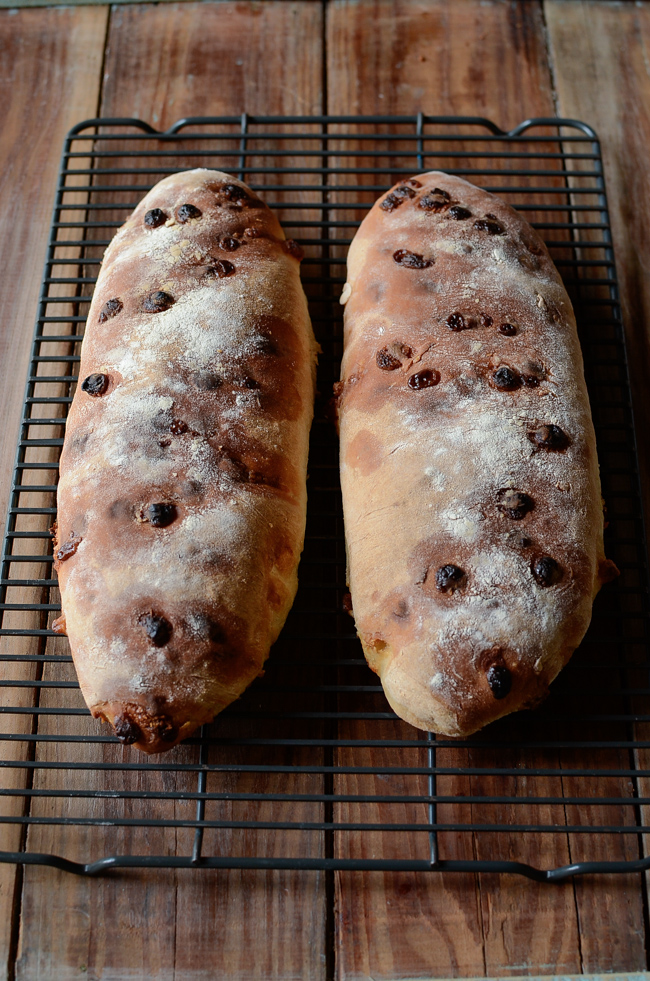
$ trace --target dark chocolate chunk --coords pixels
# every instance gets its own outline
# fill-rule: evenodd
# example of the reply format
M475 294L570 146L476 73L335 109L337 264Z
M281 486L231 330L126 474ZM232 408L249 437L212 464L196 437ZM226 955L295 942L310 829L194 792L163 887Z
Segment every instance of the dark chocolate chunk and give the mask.
M168 643L172 634L172 626L166 618L153 613L148 613L140 618L140 622L143 626L147 635L156 647L163 647Z
M400 599L397 603L395 608L392 614L399 619L405 619L409 617L409 607L407 601L404 599Z
M227 635L221 624L209 617L205 617L205 625L207 629L207 637L211 643L223 645L227 642Z
M297 241L288 238L283 244L284 250L290 255L300 261L304 258L304 251Z
M197 219L201 217L202 213L200 209L193 205L188 203L185 203L178 208L177 215L178 222L184 223L192 219Z
M148 295L143 301L142 308L145 312L152 313L157 313L162 312L170 308L175 302L173 297L169 294L163 291L159 290Z
M113 726L115 734L122 744L126 745L130 745L138 741L141 735L141 731L139 727L127 714L121 716L117 716L114 721Z
M230 183L222 186L220 190L225 199L235 203L248 202L251 200L249 194L241 187L235 184L231 184Z
M250 226L245 229L243 234L247 238L255 239L256 238L261 238L265 237L263 231L255 227Z
M511 673L505 665L497 664L491 666L486 673L486 677L490 688L495 699L500 700L506 697L511 690L512 684L512 678Z
M153 503L148 506L146 510L146 517L152 526L157 527L165 527L171 524L175 519L177 515L177 511L175 505L168 503Z
M445 324L453 331L458 332L464 330L469 326L465 321L463 315L458 312L455 312L448 317Z
M240 247L242 243L234 237L230 236L225 236L220 239L219 243L219 247L223 250L228 251L235 251Z
M109 376L103 373L93 373L85 378L81 386L83 391L94 397L98 397L104 394L109 384Z
M471 212L467 209L461 206L456 205L450 208L448 213L448 217L457 220L465 220L471 217Z
M453 564L449 564L439 568L436 572L436 588L442 592L452 592L456 590L465 579L465 571Z
M517 328L515 325L508 323L503 323L499 325L498 329L501 334L505 336L513 336L517 334Z
M513 520L520 520L534 508L534 503L531 497L525 493L511 488L505 488L498 491L497 498L499 502L497 506L499 510Z
M421 182L414 178L409 178L411 179L407 179L404 183L416 188L421 188L422 186Z
M164 717L159 717L157 725L157 734L160 739L165 742L172 742L178 737L178 731L176 727Z
M542 426L528 435L532 442L536 445L541 448L558 451L563 450L569 445L569 440L567 436L561 428L552 424Z
M112 298L105 303L100 312L98 319L98 323L104 323L115 316L122 311L123 307L122 301L118 298Z
M393 195L404 200L415 197L415 192L412 187L408 186L408 184L404 183L394 189Z
M187 432L188 428L187 423L182 420L178 419L173 419L170 428L170 432L174 435L179 435Z
M256 390L260 387L258 382L253 378L249 376L244 378L242 383L245 388L252 390Z
M408 386L414 390L419 390L437 385L441 377L438 371L430 369L426 369L410 376L408 380Z
M429 267L433 264L433 260L424 258L421 254L414 253L407 250L401 249L394 252L393 257L394 261L399 264L407 267L421 269Z
M75 536L73 532L71 532L70 537L60 546L55 555L55 559L59 562L65 561L71 557L76 553L78 547L82 540L82 536Z
M191 384L200 391L208 391L218 389L222 384L222 378L216 373L206 370L202 370L193 373L190 377Z
M533 544L531 538L524 536L520 538L519 537L518 542L519 546L523 548L529 548Z
M485 218L487 219L480 219L474 222L474 227L479 230L488 232L491 235L501 235L505 234L505 229L497 220Z
M380 206L382 210L390 213L400 206L403 202L403 198L399 198L394 194L390 192L382 202Z
M450 200L450 195L445 191L439 188L435 188L421 197L418 203L419 207L424 210L438 212L448 207Z
M481 326L487 328L493 325L493 318L483 312L480 316L480 320Z
M505 391L509 391L517 389L521 384L521 379L518 374L506 366L502 366L493 373L493 380L497 389Z
M401 362L397 357L390 353L387 347L384 347L376 352L376 363L379 368L385 371L392 371L401 368Z
M155 208L146 212L144 219L144 223L147 227L154 228L158 227L166 222L168 218L167 214L159 208Z
M556 584L561 580L563 573L561 566L551 556L545 555L536 559L531 566L532 573L535 579L540 586L547 587Z
M229 260L217 260L212 267L209 267L204 274L204 277L209 279L224 278L229 276L235 273L235 267Z

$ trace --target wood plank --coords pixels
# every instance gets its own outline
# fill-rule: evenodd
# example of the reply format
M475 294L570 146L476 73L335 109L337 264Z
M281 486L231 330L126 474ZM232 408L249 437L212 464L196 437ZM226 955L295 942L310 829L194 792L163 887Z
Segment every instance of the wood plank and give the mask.
M35 720L30 711L38 706L41 664L32 657L40 658L46 649L44 638L39 633L48 623L47 604L54 602L47 587L20 585L21 581L33 579L47 580L52 574L51 561L39 561L38 556L52 556L50 529L54 516L51 511L55 505L58 450L57 445L32 445L25 449L20 481L23 487L52 486L52 491L20 491L15 522L16 537L11 542L11 556L27 556L35 561L17 560L9 563L6 599L9 608L3 612L2 625L1 654L15 659L1 663L3 683L0 687L3 710L0 758L7 768L3 770L2 790L14 790L15 796L3 798L3 817L21 818L29 812L28 800L20 793L31 785L29 770L15 765L33 758L32 736ZM34 397L59 398L69 393L69 383L56 380L70 373L70 362L64 359L73 352L73 345L64 339L40 344L40 353L53 360L37 363L35 378L46 377L47 381L36 381L33 389ZM60 440L65 427L53 421L64 417L64 405L55 403L34 403L30 408L26 439L36 443ZM23 847L23 829L21 825L2 825L2 849L17 851ZM46 316L64 317L72 315L77 305L66 303L47 303ZM63 335L74 329L58 322L44 324L43 337ZM77 266L72 264L57 266L57 275L76 276ZM80 252L77 247L56 249L59 257L73 259ZM51 287L50 296L67 297L70 287L62 284ZM15 874L14 866L2 865L2 874L8 876ZM36 609L19 611L11 608L23 604L34 604ZM65 230L62 239L75 237L73 230ZM26 630L26 635L10 633L17 630ZM47 424L38 424L38 420L48 420Z
M650 405L646 396L650 362L650 257L648 247L648 207L650 180L645 162L650 144L650 119L646 110L650 93L650 74L646 54L650 36L650 4L643 2L627 5L581 0L570 2L547 0L545 7L551 56L553 61L558 97L558 111L563 115L583 119L594 127L601 140L609 204L631 375L637 431L644 434L650 424ZM639 439L639 449L646 515L650 514L650 451L646 440ZM580 57L576 59L576 38L580 38Z
M177 872L151 869L85 879L45 868L28 868L25 877L21 945L16 978L68 978L84 964L92 978L102 965L112 970L110 976L164 979L215 977L209 954L218 948L220 966L228 977L250 977L252 958L260 977L320 977L319 951L323 946L322 877L314 873L188 870ZM122 772L121 768L144 760L126 747L96 744L106 731L86 715L72 715L84 706L78 688L44 692L40 707L70 707L72 713L41 719L38 735L60 739L37 749L36 762L60 768L34 774L35 791L62 794L62 798L33 801L31 815L37 819L88 820L193 820L195 802L88 799L65 796L71 791L80 794L157 792L171 794L196 791L196 777L175 773ZM97 827L47 825L30 828L28 848L84 861L112 854L190 855L194 833L181 828ZM242 776L211 774L207 791L226 790L229 795L250 793L318 793L323 781L308 775L246 774ZM206 805L207 820L294 820L298 809L303 820L323 820L320 805L271 805L223 801ZM247 843L251 853L284 856L296 854L296 833L280 830L256 840L251 831ZM236 831L206 831L203 854L247 854ZM209 763L278 763L277 755L225 747L211 750ZM258 719L243 725L226 713L213 730L221 738L259 735ZM173 751L163 762L190 764L197 762L196 747L184 746ZM319 855L319 834L301 834L297 846L305 855ZM74 667L67 663L45 673L47 681L75 681ZM266 723L266 737L291 736L291 726ZM69 653L65 638L53 638L47 649L50 655ZM284 762L309 766L314 757L296 751ZM252 710L259 690L238 702L239 710ZM86 738L72 753L64 741L72 736ZM72 926L68 918L71 907L79 912ZM111 775L98 770L108 764L116 767ZM72 762L83 767L72 774L67 768ZM294 708L285 698L279 706Z
M650 422L650 409L646 395L650 363L650 261L648 257L648 205L650 186L646 163L650 146L650 120L646 111L650 94L650 75L646 54L650 40L650 3L623 5L582 0L575 3L547 0L544 5L560 115L583 119L595 129L601 141L630 370L637 433L645 433ZM642 940L632 913L632 923L619 932L620 942L602 943L597 930L589 931L582 944L584 970L619 970L630 961L629 947L634 949L639 966L643 966ZM584 892L585 914L595 922L614 906L624 918L640 902L639 888L629 876L604 889L603 880L580 883L580 893ZM650 454L646 440L638 440L645 517L650 513ZM650 763L647 749L635 752L635 765L647 769ZM648 740L648 725L635 725L635 739ZM644 670L633 672L634 687L645 688ZM638 653L639 662L647 662L647 635ZM648 796L648 780L637 780L639 795ZM624 578L632 586L639 584L634 572L625 569ZM633 710L648 713L646 700L637 699ZM627 836L618 851L625 847L628 854L634 845ZM648 824L648 808L641 808L642 822ZM576 58L576 38L580 38L580 58Z
M552 114L553 102L550 75L544 49L542 14L538 2L517 3L510 0L466 0L461 4L442 0L332 0L328 10L328 107L330 112L397 114L423 112L429 114L486 116L506 130L537 113Z
M0 330L0 360L3 370L3 384L0 390L0 519L4 523L14 459L29 354L64 135L73 124L96 114L108 7L73 10L63 7L34 11L0 11L0 120L3 134L0 157L3 179L0 189L0 236L6 247L3 252L4 273L0 287L3 315Z
M76 120L96 114L101 64L107 20L107 7L75 10L60 8L43 11L7 11L0 14L0 117L3 135L0 151L3 179L0 189L0 237L5 244L0 299L3 315L0 325L0 362L2 366L2 385L0 389L0 519L4 528L27 370L63 137ZM0 978L12 974L12 936L16 926L16 889L20 879L14 866L4 865L0 867ZM41 643L35 638L3 637L0 646L1 653L38 653ZM36 665L25 661L14 665L2 664L2 678L20 682L30 681L35 675ZM9 629L38 627L39 614L6 613L2 625ZM20 847L21 827L3 824L0 828L0 850L16 850ZM3 689L3 705L31 706L33 688ZM46 515L18 517L19 530L45 533L52 519ZM30 716L3 715L3 732L23 734L31 729ZM6 598L9 603L41 602L41 590L11 587ZM2 742L0 758L21 760L29 753L28 744ZM25 770L3 770L3 789L25 786ZM22 506L43 507L51 506L51 495L31 494L23 496ZM42 567L13 564L12 577L42 576ZM15 816L23 810L18 798L4 800L3 814ZM45 463L53 451L45 449L30 450L28 459ZM38 427L38 437L51 438L61 434L56 427ZM36 406L32 415L44 418L54 414ZM47 483L54 474L39 470L40 483ZM14 553L32 554L18 542ZM34 482L34 472L25 472L25 481ZM46 552L47 539L36 543ZM30 427L30 437L37 436L36 427Z
M403 114L412 113L486 115L507 130L528 116L552 112L550 78L545 60L541 19L536 4L518 10L513 4L447 3L336 3L330 7L328 29L328 104L330 112ZM486 895L471 876L417 876L417 907L413 906L410 888L415 876L383 874L382 888L360 889L357 875L338 874L337 958L339 978L391 978L421 976L466 976L499 973L507 966L529 959L530 931L506 940L504 926L511 923L522 890L516 879L495 876ZM577 941L577 926L569 904L561 902L561 915L550 901L551 921L563 923L565 957L562 970L580 969L578 959L569 952ZM474 858L471 837L444 835L444 858ZM471 790L469 778L439 778L438 793L465 795ZM468 753L447 748L437 751L438 766L463 766ZM412 749L391 753L391 765L426 764L424 748L414 762ZM426 857L416 834L399 836L404 855ZM393 853L398 844L373 835L373 858ZM339 845L343 854L365 852L362 836L352 836ZM535 931L541 943L536 962L548 962L548 916L543 930ZM542 915L540 888L526 886L528 908ZM375 819L391 820L394 808L375 805ZM399 722L393 724L404 739L414 738L416 731ZM472 808L454 809L455 821L471 820ZM380 764L376 751L364 751L365 765ZM411 794L427 792L422 780L409 782ZM450 807L439 807L438 821L450 817ZM362 725L346 724L346 737L353 727L362 739ZM518 67L522 77L515 87L510 83ZM350 790L348 782L341 778L340 789ZM375 779L375 793L381 793L381 784Z
M251 0L240 2L174 4L162 9L143 4L117 8L112 14L102 98L102 115L111 116L125 111L162 130L186 115L236 115L242 112L265 114L319 114L322 110L321 73L321 12L316 5L302 1L286 3L276 0L261 4Z
M337 976L342 979L480 975L496 976L584 971L579 949L616 949L619 935L643 937L643 913L638 895L639 877L628 877L622 892L638 896L623 909L607 906L614 919L592 916L594 889L571 883L549 888L514 876L479 875L474 891L469 877L420 876L382 874L365 890L357 874L337 874ZM530 117L556 115L541 4L500 0L426 3L415 0L333 0L328 9L328 106L330 113L484 115L506 130ZM520 804L518 796L563 797L562 776L522 776L439 776L436 793L460 796L493 794L512 799L508 804L439 805L437 819L503 825L526 823L563 826L568 821L563 804ZM437 766L464 767L558 768L558 753L530 748L520 752L511 747L546 737L534 717L525 716L492 726L469 750L455 749L449 740L436 753ZM470 836L448 832L439 835L442 858L516 859L545 869L570 862L570 843L567 834L482 833ZM417 834L367 833L337 835L337 855L380 856L427 857ZM418 750L363 751L363 764L426 765L425 749ZM386 794L387 781L406 789L397 777L364 777L339 777L338 792ZM337 811L340 820L395 820L395 804L342 805ZM389 723L345 722L344 736L363 739ZM617 962L619 971L640 968L638 943L632 942ZM389 724L396 738L413 739L416 731L398 722ZM408 782L411 793L425 793L424 778ZM597 843L592 835L573 843L575 849ZM336 761L349 765L353 758L346 750ZM591 765L583 752L580 766ZM409 820L417 821L413 804ZM359 682L371 683L367 673Z
M87 977L161 979L212 979L218 969L224 976L266 978L322 978L325 966L325 877L311 872L148 871L81 880L46 869L27 869L23 894L22 942L17 978L67 979L83 965ZM140 117L163 129L183 116L253 113L278 115L317 112L321 109L321 8L313 3L216 3L125 6L112 12L107 48L101 115ZM72 753L69 744L39 744L36 762L62 764L74 759L87 764L78 774L58 769L37 771L34 785L39 791L108 789L195 792L196 775L93 772L93 763L134 762L133 751L95 742L100 728L85 716L42 719L38 735L88 734L90 740ZM30 829L29 846L85 860L109 853L189 854L193 833L180 828L66 828L50 825ZM299 696L273 695L275 666L264 681L217 721L211 732L220 739L266 736L291 738L298 734L295 723L242 717L246 711L295 709ZM322 832L246 832L224 829L205 833L204 854L321 855ZM194 816L194 803L67 800L53 799L33 803L34 815L151 817L176 820ZM207 791L247 794L268 792L321 793L322 775L270 773L210 774ZM322 820L322 803L271 804L223 800L207 803L207 820ZM306 748L291 755L281 748L245 749L215 745L210 751L210 764L245 762L263 766L290 762L313 766L321 761L322 751ZM42 704L80 706L77 690L44 693ZM169 754L170 763L196 763L196 747L182 745ZM45 677L59 684L72 676L70 666L50 665ZM301 649L289 640L274 656L297 657ZM291 676L297 688L303 680L299 664ZM48 649L66 649L66 641L54 640ZM70 923L71 907L84 913Z
M475 874L442 875L422 872L336 872L336 953L338 978L471 977L485 975L480 897ZM429 844L428 836L422 832L388 831L340 832L335 835L335 855L340 858L427 860ZM339 822L426 824L429 810L423 803L352 802L336 805L334 818ZM385 798L427 793L427 776L414 777L384 772L381 776L365 773L336 778L337 793ZM361 748L339 750L335 762L340 766L396 768L427 765L427 753L423 742L421 748ZM339 725L339 738L361 740L417 740L419 734L400 720L381 722L347 720ZM472 840L457 834L445 852L445 858L472 860ZM469 791L469 780L462 778L437 788L440 793ZM363 701L363 710L385 711L386 705L382 695ZM342 700L342 710L354 711L352 697ZM438 817L444 821L444 808L440 807ZM465 807L465 820L469 820L469 807ZM367 676L359 681L368 684Z

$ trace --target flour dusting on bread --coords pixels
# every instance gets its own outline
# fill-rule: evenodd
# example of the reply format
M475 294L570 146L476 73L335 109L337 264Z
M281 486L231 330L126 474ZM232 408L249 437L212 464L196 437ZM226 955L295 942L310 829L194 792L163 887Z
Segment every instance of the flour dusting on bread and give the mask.
M398 714L418 727L452 735L466 735L500 716L540 700L587 630L593 597L601 584L603 522L595 441L573 312L562 282L539 236L518 214L498 198L458 178L432 172L398 184L375 204L360 227L350 249L345 299L345 346L338 403L349 581L356 624L369 664L379 673L388 698Z
M79 385L70 412L61 463L56 561L67 630L82 690L92 713L110 721L120 739L150 753L169 748L236 698L259 673L292 603L305 526L307 445L313 406L316 349L299 276L300 248L286 240L274 214L244 183L218 171L194 170L161 180L139 204L108 247L92 301L82 351Z

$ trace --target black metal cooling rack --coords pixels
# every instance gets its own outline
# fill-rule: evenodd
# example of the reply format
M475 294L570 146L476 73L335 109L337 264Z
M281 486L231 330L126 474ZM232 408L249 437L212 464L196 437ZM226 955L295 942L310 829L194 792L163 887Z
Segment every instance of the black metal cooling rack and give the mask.
M87 875L118 867L277 868L515 872L550 882L589 872L626 872L650 868L645 845L650 827L650 679L648 675L648 573L629 386L599 142L590 127L574 120L531 119L507 134L484 118L414 117L229 117L184 119L163 133L136 119L93 119L76 125L65 141L34 341L1 569L0 819L7 848L0 861L50 865ZM502 195L529 218L545 238L575 304L596 428L609 521L607 548L623 575L598 596L591 631L541 709L503 720L461 742L423 734L396 719L364 661L344 604L346 588L336 438L326 407L341 353L341 295L347 246L360 219L377 196L401 176L432 169L448 170ZM306 247L303 276L320 345L320 399L312 434L307 538L296 604L263 678L199 735L161 758L149 758L121 746L90 717L81 699L66 642L50 629L59 609L49 527L54 519L57 463L76 376L83 325L101 256L114 231L148 189L166 174L196 166L214 167L242 176L278 212L288 234Z

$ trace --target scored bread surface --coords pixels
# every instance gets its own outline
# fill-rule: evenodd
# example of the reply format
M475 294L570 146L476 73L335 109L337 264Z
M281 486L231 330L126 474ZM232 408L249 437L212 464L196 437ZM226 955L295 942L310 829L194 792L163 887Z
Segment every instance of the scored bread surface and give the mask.
M499 198L455 177L434 171L402 183L375 203L354 238L348 258L348 280L341 299L345 304L345 347L338 396L342 486L350 589L354 617L368 662L380 676L388 701L400 716L419 728L464 737L502 715L539 702L586 632L593 599L601 584L617 573L603 552L603 516L595 441L575 321L570 301L544 244L531 226Z
M223 173L201 169L168 177L153 188L117 233L106 252L91 305L81 354L80 381L102 375L85 391L80 383L71 407L61 461L55 555L64 612L57 629L67 631L83 695L94 716L110 721L120 739L150 753L166 750L233 701L259 673L294 599L305 525L307 444L313 408L316 350L299 273L300 249L286 239L275 216L243 183Z

